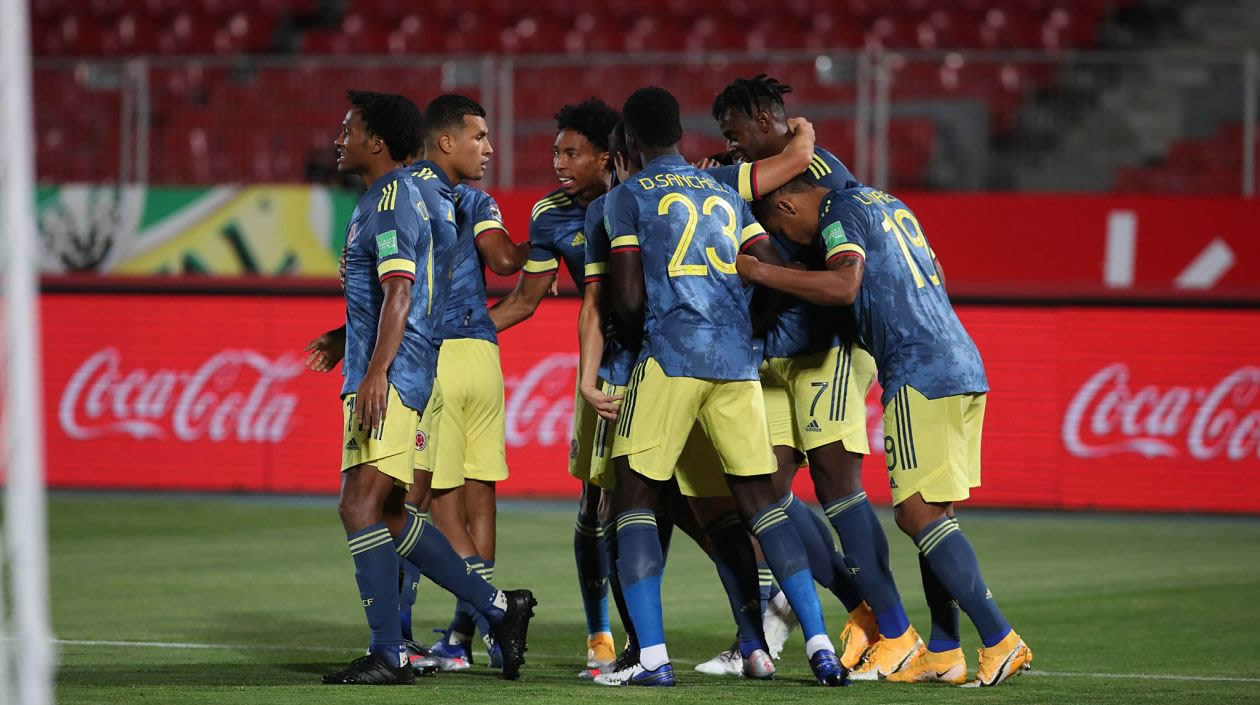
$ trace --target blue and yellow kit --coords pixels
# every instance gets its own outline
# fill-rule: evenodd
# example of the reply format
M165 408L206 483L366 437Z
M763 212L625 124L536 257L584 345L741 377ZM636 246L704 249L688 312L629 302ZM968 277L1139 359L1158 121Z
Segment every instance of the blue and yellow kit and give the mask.
M605 203L605 224L612 253L640 251L645 287L645 326L641 358L631 373L614 438L612 457L627 456L631 469L657 481L673 477L678 460L697 420L713 445L727 475L758 475L773 472L774 468L758 375L760 356L752 341L752 327L742 283L735 269L735 256L768 236L736 192L672 154L652 160L638 175L611 191ZM725 480L711 468L696 468L694 472L678 470L679 489L690 496L725 494Z
M988 382L978 349L957 317L937 273L935 256L914 213L895 196L868 186L829 192L820 205L820 237L829 262L847 256L864 259L864 273L854 306L860 338L875 358L883 393L886 460L895 504L918 492L929 502L964 500L980 481L980 439Z
M436 250L427 209L418 184L405 169L388 172L366 190L359 200L347 228L345 292L346 306L346 347L343 369L345 378L342 390L344 424L342 469L370 463L402 484L411 484L414 441L419 413L429 402L435 381L441 321L433 314L432 304L435 294L431 275ZM380 283L392 277L403 277L413 281L411 304L399 349L388 371L389 388L385 421L379 429L363 429L353 415L354 397L369 364L375 347L384 291Z
M537 202L531 212L529 238L531 250L524 268L525 276L545 276L556 274L562 260L578 291L583 289L585 248L585 215L587 209L561 190L557 190Z
M869 454L864 400L876 373L874 361L867 351L855 344L854 322L848 308L816 306L791 297L786 298L764 335L765 355L761 378L773 444L806 451L839 441L851 452ZM803 178L830 188L841 188L858 183L850 171L836 156L818 146ZM745 200L754 200L764 195L757 191L756 162L707 169L715 178L737 189ZM813 269L823 268L822 253L778 237L771 237L776 249L785 260L802 263Z

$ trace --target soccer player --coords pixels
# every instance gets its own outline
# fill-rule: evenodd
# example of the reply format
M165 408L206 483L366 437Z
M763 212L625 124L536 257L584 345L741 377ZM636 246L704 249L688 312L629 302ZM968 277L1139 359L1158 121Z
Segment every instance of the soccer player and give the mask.
M430 221L444 212L430 212L423 182L397 166L418 148L420 113L412 102L397 95L350 91L350 102L336 146L340 171L359 176L367 188L348 224L345 285L347 308L343 396L342 487L339 511L356 570L356 578L372 635L369 653L323 679L326 684L397 684L415 680L403 647L398 608L399 557L422 567L438 583L469 600L490 622L504 651L506 677L515 678L524 659L525 639L535 600L527 590L501 592L467 569L439 531L429 529L401 507L404 490L413 483L415 436L421 409L425 409L434 391L440 331L433 303L441 298L432 275L438 242Z
M825 271L794 271L741 257L737 264L744 279L821 305L854 307L860 334L877 361L883 394L886 459L897 526L918 546L923 583L932 618L932 638L908 665L887 677L894 682L932 681L965 682L967 666L959 644L958 607L969 615L983 642L974 686L993 686L1031 666L1032 652L1008 624L981 575L976 554L954 516L954 504L969 498L970 489L980 485L980 446L988 383L979 352L957 317L944 288L941 268L914 213L895 196L867 186L835 190L800 178L789 183L758 204L762 223L804 246L820 242L827 255Z
M609 189L608 138L619 117L617 111L598 99L592 98L575 105L566 105L556 114L557 134L553 148L553 167L561 187L539 201L532 210L529 237L531 251L516 289L491 307L490 316L499 332L529 318L555 282L561 260L579 292L583 289L585 238L584 227L587 205ZM600 488L588 481L596 415L576 391L569 472L583 483L573 542L580 590L587 623L587 668L598 669L613 663L616 655L610 628L607 605L608 555L598 516Z
M483 106L461 95L443 95L430 102L425 111L426 153L430 169L457 184L453 191L458 238L450 280L450 291L442 324L444 336L437 369L444 403L431 453L418 455L417 468L431 472L431 511L437 526L470 568L491 582L495 563L496 483L506 480L504 386L495 329L487 313L484 266L503 276L519 272L528 253L528 244L511 242L494 199L484 192L458 182L482 179L491 150ZM475 624L489 638L488 626L472 606L462 601L443 637L429 652L440 660L443 670L463 670L471 665L471 638ZM422 499L419 482L407 499L418 509ZM494 667L497 647L488 642ZM424 174L426 162L414 168Z
M604 501L615 488L615 475L609 462L618 407L640 349L641 340L628 334L606 336L604 330L612 324L605 312L610 304L603 288L612 246L604 222L606 194L594 200L587 209L586 228L585 286L579 318L580 361L578 389L597 414L590 479L604 490ZM736 654L740 657L740 674L753 679L772 679L776 670L762 630L755 553L726 488L719 484L719 497L690 499L684 504L673 500L676 484L665 489L671 499L656 509L658 528L665 524L661 538L663 558L667 553L669 521L675 520L714 561L730 603L737 626ZM627 632L627 646L614 664L600 670L588 670L578 674L584 678L633 667L639 661L639 647L632 620L628 616L616 568L616 534L607 500L600 503L600 518L610 550L609 583ZM631 154L626 147L623 124L619 122L610 136L610 154L619 180L623 183L642 169L638 154ZM699 428L694 426L678 462L683 466L705 464L715 467L721 462Z
M612 191L604 207L611 244L609 275L616 328L630 346L641 337L645 349L630 378L617 426L612 453L618 487L612 499L617 528L618 572L640 646L640 663L595 678L605 685L673 685L675 680L666 649L660 599L663 563L654 510L664 482L675 476L684 495L711 497L714 485L727 484L741 515L757 539L802 625L811 666L820 684L843 685L848 681L828 637L800 538L775 498L772 476L775 468L757 375L758 362L744 290L734 270L735 254L746 251L778 261L763 231L737 194L686 163L677 151L682 132L677 99L661 88L640 88L626 100L623 110L628 151L639 154L644 170ZM697 421L718 453L726 478L711 465L674 470Z
M807 545L814 577L840 599L851 615L840 637L844 648L840 658L855 680L876 680L907 664L923 644L908 620L890 569L887 539L861 484L861 463L870 448L865 420L865 397L877 370L872 356L856 343L852 313L789 300L767 330L762 381L779 470L777 486L787 493L805 452L813 481L825 511L843 544L845 556L839 556L825 524L789 492L785 509ZM752 200L784 183L766 184L755 160L781 151L792 137L782 98L791 88L763 74L750 79L736 79L715 98L712 112L732 152L741 156L745 163L712 171L715 177L737 188L745 200ZM857 184L856 179L834 155L816 146L808 167L798 174L802 179L835 189ZM774 241L783 257L820 269L823 263L815 253L776 236Z

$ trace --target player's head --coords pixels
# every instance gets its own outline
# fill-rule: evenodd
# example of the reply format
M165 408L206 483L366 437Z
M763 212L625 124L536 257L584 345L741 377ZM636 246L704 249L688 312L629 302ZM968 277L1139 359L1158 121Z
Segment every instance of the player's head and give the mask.
M781 151L787 130L783 95L792 91L790 87L762 73L753 78L736 78L713 100L712 113L728 145L728 149L749 162L770 157Z
M623 183L636 173L642 169L642 164L639 154L629 152L626 141L624 121L619 120L609 136L610 151L613 165L619 181Z
M597 196L605 190L605 174L609 165L609 134L620 117L616 110L597 98L592 97L580 103L565 105L555 114L557 133L553 146L553 168L562 190L569 196L585 196L588 200Z
M676 149L683 135L678 101L669 91L658 87L651 86L638 89L627 98L622 109L628 151L637 155L649 150Z
M801 177L796 177L772 192L764 196L753 204L754 215L767 231L801 244L810 244L816 237L820 220L819 205L827 190Z
M426 108L424 116L425 130L425 152L427 158L439 163L453 174L457 180L478 180L483 178L490 156L493 152L488 135L485 109L475 101L465 96L454 94L444 94L432 100Z
M399 95L351 90L346 93L351 106L343 120L341 132L334 143L337 151L337 167L340 172L360 174L389 163L402 163L418 149L422 119L419 109L411 100Z

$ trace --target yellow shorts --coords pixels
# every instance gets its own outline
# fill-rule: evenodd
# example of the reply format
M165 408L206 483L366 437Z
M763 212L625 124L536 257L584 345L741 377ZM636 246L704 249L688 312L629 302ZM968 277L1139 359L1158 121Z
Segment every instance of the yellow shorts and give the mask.
M805 452L840 440L850 452L870 454L866 422L865 403L867 393L876 376L876 366L872 356L860 346L851 343L821 352L789 358L773 358L766 361L762 373L763 387L784 389L790 405L767 402L767 409L772 437L777 445L789 445Z
M441 387L443 406L436 435L440 439L432 467L434 474L432 487L436 490L449 489L462 486L466 478L489 482L499 482L508 478L505 450L505 424L504 389L498 346L485 340L464 338L444 340L438 358L437 377Z
M630 468L647 478L662 481L670 480L678 469L678 485L687 493L713 491L718 481L725 482L720 475L753 476L773 473L776 467L766 421L764 401L758 381L719 381L667 376L654 358L648 358L636 366L622 404L613 443L612 457L627 456ZM699 463L705 467L682 466L679 462L697 421L718 457L718 465Z
M606 490L616 490L616 474L611 461L611 455L614 432L616 422L610 422L592 411L596 419L592 439L592 455L589 461L588 481ZM604 394L613 396L624 395L625 387L600 380L599 387Z
M568 470L572 476L584 482L591 482L593 454L595 449L595 441L600 418L593 408L589 406L580 391L580 380L575 382L575 395L571 428L571 435Z
M791 399L787 387L774 375L770 373L768 360L761 367L761 384L772 446L788 446L802 451L804 445L796 432L796 426L792 411Z
M414 450L413 468L432 473L436 464L439 430L445 406L441 384L439 379L435 378L431 395L424 411L417 420L417 425L414 435Z
M353 414L356 394L349 394L342 398L343 412L342 471L361 465L372 465L404 487L412 485L413 479L413 463L418 415L416 411L404 405L395 387L391 384L388 389L385 419L381 427L370 429L361 428Z
M928 399L908 385L901 388L885 406L884 419L886 461L894 506L918 492L926 502L953 502L967 499L971 488L980 486L980 459L981 439L986 400L986 394L970 394Z

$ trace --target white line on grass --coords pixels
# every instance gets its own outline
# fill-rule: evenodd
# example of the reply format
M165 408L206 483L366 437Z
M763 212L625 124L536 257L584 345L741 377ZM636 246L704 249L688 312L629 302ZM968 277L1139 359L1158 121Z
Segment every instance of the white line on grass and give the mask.
M130 647L172 649L268 651L352 652L359 649L351 647L315 646L307 645L257 645L111 640L68 640L58 639L54 643L61 646L114 647ZM1205 676L1170 674L1111 673L1095 672L1065 672L1030 670L1025 675L1044 677L1060 677L1141 680L1260 683L1260 678L1249 677ZM551 659L566 658L563 655L535 653L534 656ZM697 662L680 659L671 659L678 664L693 665Z

